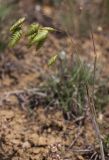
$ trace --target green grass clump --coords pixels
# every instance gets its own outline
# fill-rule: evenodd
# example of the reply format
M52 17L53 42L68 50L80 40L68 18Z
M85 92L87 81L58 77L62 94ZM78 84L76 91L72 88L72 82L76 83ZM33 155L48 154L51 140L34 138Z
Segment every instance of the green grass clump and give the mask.
M86 84L90 89L91 92L93 88L93 69L91 66L77 58L74 58L73 62L72 63L67 60L66 58L62 60L59 59L60 58L58 55L58 60L59 60L57 73L50 76L50 77L47 83L46 90L46 91L48 95L47 101L49 105L50 102L50 105L57 105L63 109L65 113L66 112L71 112L75 114L76 116L81 115L84 113L85 108L88 103L86 88ZM96 106L97 111L103 111L103 110L108 102L109 102L109 95L108 90L106 84L104 80L100 80L100 76L99 78L97 75L95 83L96 87L94 95L95 106Z
M68 63L67 59L63 59L65 60L60 60L60 63L58 67L58 71L56 75L51 76L51 77L48 82L47 86L47 90L49 97L48 96L48 101L49 101L57 102L59 106L63 108L65 112L72 111L76 112L74 113L77 114L82 114L84 109L83 106L85 105L87 97L86 92L86 84L89 85L91 85L93 80L92 79L92 72L86 64L82 62L78 59L75 60L71 66L68 66L69 61ZM55 100L53 101L53 98Z

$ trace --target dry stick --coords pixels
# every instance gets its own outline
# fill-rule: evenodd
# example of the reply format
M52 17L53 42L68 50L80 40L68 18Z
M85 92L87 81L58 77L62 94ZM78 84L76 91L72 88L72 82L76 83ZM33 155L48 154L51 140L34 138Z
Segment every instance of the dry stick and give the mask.
M86 85L87 96L88 98L89 110L90 108L91 117L94 127L96 133L99 143L100 147L100 151L102 159L103 160L105 160L104 151L103 145L102 141L99 127L97 122L96 117L95 107L92 99L90 95L88 86Z
M38 95L42 95L44 97L47 95L43 93L42 93L39 88L30 88L32 89L25 88L27 89L20 90L8 91L3 93L2 95L9 96L15 94L17 94L26 93L24 92L29 93L36 93Z
M94 40L92 29L91 30L91 36L93 44L94 52L95 56L94 61L94 69L93 84L93 88L92 99L90 99L90 96L88 87L86 84L86 88L88 97L89 105L91 113L92 119L95 129L96 134L99 142L101 155L102 160L105 160L105 156L104 152L103 143L101 137L100 130L96 119L97 115L96 117L96 112L95 108L94 99L95 85L96 71L97 57L95 45Z
M83 153L89 153L93 151L94 150L86 149L74 149L71 151L81 153L85 154Z
M74 141L70 144L69 149L71 149L77 141L80 136L83 132L83 128L82 130L80 125L78 131L78 132L75 136L75 137Z
M25 88L27 89L19 90L9 91L5 92L0 95L0 97L1 95L0 100L1 105L4 99L5 100L9 98L9 96L14 95L16 95L24 93L34 93L39 96L43 97L47 97L47 95L46 94L41 92L39 88L30 88L32 89Z
M94 152L89 160L93 160L94 156L96 156L96 154L98 153Z

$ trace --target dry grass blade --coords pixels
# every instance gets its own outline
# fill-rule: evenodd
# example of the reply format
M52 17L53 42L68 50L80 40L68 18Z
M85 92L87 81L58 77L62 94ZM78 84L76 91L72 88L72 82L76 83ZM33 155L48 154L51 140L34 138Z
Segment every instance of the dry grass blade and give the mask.
M88 98L88 102L91 115L91 117L94 127L96 135L97 136L100 147L100 151L102 160L105 160L105 157L103 144L101 136L100 131L96 118L95 106L94 103L93 98L91 98L89 91L89 89L87 85L86 86L87 94Z
M98 137L98 139L100 147L101 156L102 160L105 160L105 156L104 151L103 143L101 138L99 126L98 126L96 118L96 113L94 99L95 84L96 75L96 71L97 61L97 56L95 44L93 33L93 29L91 25L91 35L93 46L95 58L94 56L94 71L93 75L94 73L93 78L93 87L92 100L92 105L90 105L91 103L89 104L93 120L94 125L97 137ZM87 90L88 97L90 97L89 93L88 92L88 87Z

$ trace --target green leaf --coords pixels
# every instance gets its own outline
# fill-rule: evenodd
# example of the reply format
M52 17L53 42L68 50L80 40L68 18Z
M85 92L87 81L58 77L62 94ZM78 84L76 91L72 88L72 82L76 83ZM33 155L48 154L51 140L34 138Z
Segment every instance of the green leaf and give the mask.
M21 18L15 23L11 26L10 30L11 32L15 32L15 30L19 28L23 23L25 21L25 17Z

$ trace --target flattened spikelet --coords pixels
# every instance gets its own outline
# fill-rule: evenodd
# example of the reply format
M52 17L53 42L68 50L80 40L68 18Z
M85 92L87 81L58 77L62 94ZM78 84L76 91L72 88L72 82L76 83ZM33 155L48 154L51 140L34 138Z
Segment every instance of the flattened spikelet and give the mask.
M36 43L41 41L46 40L47 37L49 32L46 30L42 30L44 31L39 31L37 35L33 38L31 42L32 44L36 44Z
M37 34L39 29L40 25L36 23L37 24L31 24L29 27L27 35L31 35L35 33Z
M36 37L36 33L33 34L28 36L28 42L29 40L28 45L28 47L31 47L32 45L31 41L35 38L33 37Z
M9 43L9 47L14 47L19 41L22 35L22 30L14 32L11 38Z
M36 33L33 34L28 36L29 43L31 43L32 40L36 37Z
M58 57L58 55L53 55L55 56L51 57L48 63L48 66L50 66L55 63Z
M56 30L50 27L43 27L39 24L37 23L31 23L33 24L29 25L29 27L25 34L24 34L28 39L29 43L28 41L28 47L32 47L30 46L35 45L36 47L36 49L38 49L43 45L47 38L49 33L54 31ZM9 45L7 46L11 47L14 47L19 41L21 37L23 32L22 27L23 22L25 21L25 17L22 17L24 18L20 18L16 23L14 23L10 29L11 35L12 35L10 39Z
M15 22L10 29L11 32L13 32L22 25L22 24L25 20L25 17L22 17L24 18L19 18L21 19L17 20L16 24Z
M43 27L42 30L46 30L50 32L53 32L57 30L51 27Z
M37 50L40 49L46 40L47 39L43 39L43 40L36 43L36 48Z

